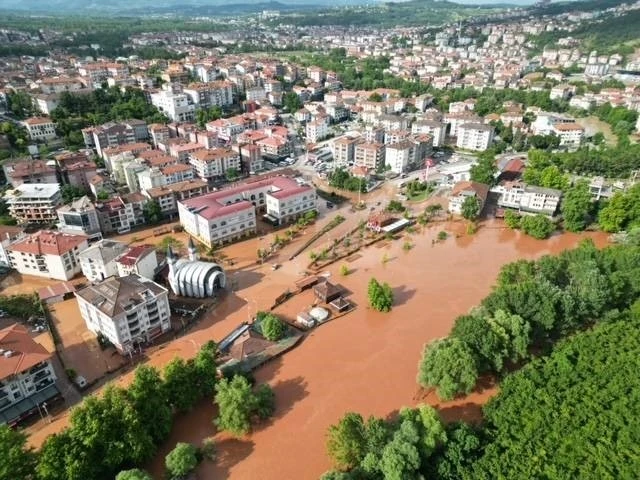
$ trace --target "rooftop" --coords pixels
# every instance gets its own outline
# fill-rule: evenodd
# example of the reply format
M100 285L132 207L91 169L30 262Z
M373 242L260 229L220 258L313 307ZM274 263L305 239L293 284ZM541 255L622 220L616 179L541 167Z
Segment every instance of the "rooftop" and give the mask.
M6 250L32 254L37 255L49 255L60 256L87 241L87 236L70 234L45 230L41 230L10 245Z
M92 202L86 195L80 198L73 201L69 205L64 205L58 208L58 212L69 213L76 212L81 213L89 211L95 210L95 207Z
M163 293L168 292L165 288L152 281L135 274L122 277L110 277L94 285L89 286L76 292L76 295L91 304L110 317L114 317L124 312L141 303L146 302L149 295L154 298Z
M155 252L154 246L145 244L146 245L140 245L134 246L120 256L116 261L122 265L127 266L131 266L136 264L143 258L150 254Z
M106 264L112 261L128 249L127 245L123 243L107 239L103 239L81 252L78 256L82 259L86 259L104 264Z
M23 325L15 324L0 330L0 349L3 353L0 356L0 378L1 380L29 369L41 362L49 360L51 355L43 346L33 340L28 331ZM11 352L9 355L5 352Z

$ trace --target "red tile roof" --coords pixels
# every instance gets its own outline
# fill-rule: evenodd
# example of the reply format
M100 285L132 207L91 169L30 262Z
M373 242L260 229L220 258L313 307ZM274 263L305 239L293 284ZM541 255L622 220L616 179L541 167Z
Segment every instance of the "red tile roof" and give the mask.
M18 374L33 367L41 362L49 360L51 356L49 352L41 345L33 340L29 334L26 328L19 324L15 324L4 329L0 330L0 348L4 351L0 358L0 379L4 379L13 375ZM3 356L8 351L13 353L9 356Z
M87 241L87 236L70 234L45 230L41 230L11 245L7 249L10 251L22 252L37 255L51 255L60 256Z
M150 245L145 244L132 247L118 258L117 262L121 264L126 266L130 266L134 265L143 258L148 255L154 251L154 247Z

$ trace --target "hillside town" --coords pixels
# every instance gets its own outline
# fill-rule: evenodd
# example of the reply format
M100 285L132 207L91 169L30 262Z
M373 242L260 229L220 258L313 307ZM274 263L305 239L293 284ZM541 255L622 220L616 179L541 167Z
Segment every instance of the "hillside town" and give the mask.
M395 262L414 269L410 260L395 260L402 250L420 264L419 256L497 229L538 239L535 255L560 251L554 241L562 235L583 235L603 244L610 234L632 238L639 219L629 205L640 198L640 50L622 53L613 48L593 49L575 33L586 26L640 12L640 1L603 9L539 16L517 9L481 22L462 21L437 28L268 25L278 12L233 19L226 30L213 32L131 33L124 43L129 49L163 48L173 59L103 56L99 45L82 45L85 56L54 45L66 35L52 28L33 32L0 27L2 45L47 49L48 56L13 55L0 57L0 156L4 180L0 207L0 423L27 429L37 447L68 424L69 410L110 382L130 383L134 367L148 363L162 368L175 356L191 357L211 339L220 351L219 374L259 372L308 346L300 340L341 325L396 307L376 305L364 286L373 274L399 283L404 273L389 274ZM394 292L406 302L427 289ZM283 331L274 337L267 331L273 316ZM252 470L238 470L234 478L261 478ZM556 43L541 45L535 38L554 34ZM499 262L517 259L499 253ZM233 47L247 45L247 54ZM428 289L440 292L436 281Z

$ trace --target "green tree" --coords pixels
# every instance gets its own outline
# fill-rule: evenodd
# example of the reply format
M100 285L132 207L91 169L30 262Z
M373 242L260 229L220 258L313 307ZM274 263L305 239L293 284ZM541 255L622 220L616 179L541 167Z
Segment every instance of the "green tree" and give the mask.
M160 252L166 252L169 246L173 249L174 253L178 250L182 250L184 248L184 244L182 242L171 236L165 236L159 243L156 250Z
M541 214L530 216L523 216L520 221L520 227L526 234L538 239L546 239L552 234L555 229L555 225L549 218Z
M184 478L195 469L198 463L197 456L197 451L195 447L188 443L180 442L176 444L176 447L165 457L165 465L172 479L179 480Z
M380 284L375 278L371 278L368 285L368 298L370 306L375 310L382 312L388 312L391 310L393 303L393 291L387 283Z
M275 411L275 394L272 389L268 384L260 384L255 391L255 398L256 404L254 412L260 420L265 420L271 417Z
M289 92L284 95L283 100L283 105L289 113L294 113L301 109L302 103L297 93L293 92Z
M469 196L465 198L461 207L461 213L464 218L468 220L475 220L478 216L480 212L480 200L475 196Z
M447 428L447 432L448 442L441 455L436 458L435 463L435 469L436 473L432 477L444 480L457 480L461 479L466 471L481 454L482 441L476 431L470 426L463 422L450 424Z
M505 225L509 228L516 229L520 228L520 224L521 216L516 212L512 210L506 210L504 216Z
M263 335L270 341L277 341L281 339L286 334L287 330L287 326L280 318L275 315L268 313L270 314L265 315L261 321L261 327Z
M380 469L385 480L420 480L419 469L421 465L420 453L417 445L420 440L419 433L415 425L409 421L402 421L398 430L394 433L393 438L384 448L382 452L380 464Z
M110 196L108 191L103 190L99 190L97 193L97 200L102 200L100 201L108 200Z
M198 379L198 384L200 391L200 395L203 399L212 396L215 392L215 387L217 376L217 361L218 349L216 343L212 341L208 341L202 346L194 359L193 366L195 371L195 375Z
M367 453L367 438L365 426L362 416L356 413L349 412L335 425L330 426L328 431L327 446L327 450L335 465L340 469L347 470L352 469L359 465Z
M436 387L439 397L445 400L450 400L458 393L469 394L476 384L478 374L475 360L471 351L462 341L456 338L445 338L434 341L426 346L419 366L418 383L424 387Z
M156 200L150 200L145 202L143 206L143 213L146 223L151 224L156 224L160 222L163 218L162 210L158 201Z
M262 388L259 394L254 393L249 382L244 376L235 375L231 380L225 378L217 382L215 400L219 408L219 415L215 422L218 427L222 430L228 431L235 435L240 436L249 433L251 429L251 419L255 415L265 418L265 413L269 411L269 404L273 405L273 397L267 393L266 389ZM274 408L271 406L271 414Z
M153 480L151 476L146 472L142 470L138 469L132 469L130 470L122 471L116 476L115 480Z
M233 181L239 178L240 174L240 172L235 168L231 167L226 170L225 174L228 181Z
M169 399L167 395L167 390L158 370L147 365L142 365L137 367L134 374L134 378L128 390L132 400L133 406L137 413L139 421L145 426L156 444L158 444L167 438L170 432L172 425L172 413Z
M495 161L495 157L491 151L486 151L480 157L478 163L472 166L470 172L470 179L476 182L486 184L492 186L495 182L495 176L497 172L497 167Z
M81 198L87 194L86 190L80 187L73 185L64 185L61 189L61 195L64 203L67 204L71 203L74 200Z
M26 436L21 432L12 429L6 425L0 425L0 464L0 479L4 480L23 479L27 479L31 478L35 472L36 460L35 453L26 445Z
M568 189L564 196L561 207L561 211L563 218L564 228L569 231L576 232L584 230L589 222L591 209L593 205L589 188L588 182L583 181Z
M198 382L198 373L195 367L193 360L186 361L180 357L176 357L165 366L163 373L167 398L174 409L181 412L185 412L192 409L200 398L202 398Z

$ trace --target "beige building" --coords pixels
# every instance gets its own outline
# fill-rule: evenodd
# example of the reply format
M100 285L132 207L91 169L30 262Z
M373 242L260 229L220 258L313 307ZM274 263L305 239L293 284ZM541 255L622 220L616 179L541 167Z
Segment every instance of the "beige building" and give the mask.
M364 167L370 170L375 170L385 162L385 146L380 143L360 143L355 146L354 163L356 167Z
M8 207L10 215L17 220L19 224L36 223L54 223L57 219L56 208L62 204L62 200L59 183L43 183L41 184L24 184L20 185L14 189L7 190L4 197Z
M48 117L33 117L25 120L23 123L28 133L31 140L44 142L56 138L57 136L55 128L55 123Z
M102 334L123 354L133 354L140 346L150 342L163 333L171 330L168 290L152 281L138 275L133 274L122 277L110 277L76 292L79 309L88 329L96 334Z
M12 244L6 249L11 266L23 275L31 275L60 280L69 280L81 271L78 255L88 247L87 236L69 234L45 230L41 230Z

